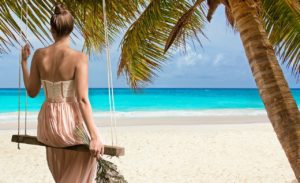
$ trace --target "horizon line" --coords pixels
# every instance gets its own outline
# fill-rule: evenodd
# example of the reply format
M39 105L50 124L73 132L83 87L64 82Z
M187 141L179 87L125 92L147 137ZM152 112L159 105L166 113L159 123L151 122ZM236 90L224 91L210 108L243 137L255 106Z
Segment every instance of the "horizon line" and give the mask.
M142 88L137 88L137 90L142 89L257 89L259 88L247 87L224 87L226 88L222 87L146 87ZM109 89L106 87L89 87L89 89ZM133 88L127 87L115 87L112 89L132 89L133 91ZM0 87L0 89L19 89L18 87L11 88L11 87L8 88L4 87ZM291 89L300 89L300 87L298 88L288 88ZM21 88L19 88L23 90L26 89L23 87Z

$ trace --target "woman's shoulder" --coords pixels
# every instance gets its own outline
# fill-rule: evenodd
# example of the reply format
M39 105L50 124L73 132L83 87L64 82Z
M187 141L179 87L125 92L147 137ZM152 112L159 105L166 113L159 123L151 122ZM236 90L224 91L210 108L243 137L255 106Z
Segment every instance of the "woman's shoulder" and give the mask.
M72 49L73 54L72 52L73 56L77 59L76 60L80 61L85 60L87 60L88 57L86 53L76 50Z
M87 55L83 52L70 48L75 55L78 56L83 57Z
M48 52L49 52L49 51L51 47L51 44L50 46L42 47L36 49L35 52L36 53L40 54L44 54Z
M41 56L45 54L47 50L44 48L38 48L34 51L34 55L37 57Z

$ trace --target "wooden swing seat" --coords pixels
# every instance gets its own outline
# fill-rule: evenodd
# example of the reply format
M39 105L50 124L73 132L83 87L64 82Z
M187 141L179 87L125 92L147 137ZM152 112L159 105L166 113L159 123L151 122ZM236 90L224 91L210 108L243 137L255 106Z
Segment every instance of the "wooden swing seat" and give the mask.
M81 144L72 146L64 147L55 147L44 144L38 141L36 136L26 135L12 135L12 139L11 140L12 142L28 144L32 145L36 145L49 147L65 149L77 151L89 152L89 146L86 144ZM125 153L125 149L122 147L106 145L104 145L104 154L107 155L119 157L119 156L123 156Z

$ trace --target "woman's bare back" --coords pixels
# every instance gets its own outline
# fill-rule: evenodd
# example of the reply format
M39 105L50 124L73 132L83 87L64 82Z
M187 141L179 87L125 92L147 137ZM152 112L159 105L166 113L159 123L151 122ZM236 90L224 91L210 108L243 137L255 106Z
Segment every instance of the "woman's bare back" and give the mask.
M58 45L54 44L44 48L41 48L38 50L39 54L37 54L39 60L37 64L41 79L55 82L56 81L60 81L73 80L75 76L76 66L76 65L79 60L78 58L81 58L82 54L82 53L72 49L66 46Z

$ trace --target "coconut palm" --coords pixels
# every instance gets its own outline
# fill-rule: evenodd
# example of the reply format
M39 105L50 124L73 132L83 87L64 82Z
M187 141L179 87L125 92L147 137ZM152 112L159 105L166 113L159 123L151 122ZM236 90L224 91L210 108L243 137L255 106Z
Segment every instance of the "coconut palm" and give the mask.
M199 32L203 36L202 28L204 24L210 21L216 9L219 5L225 6L225 16L228 22L235 31L239 32L251 70L269 118L280 142L285 152L298 181L300 181L300 114L296 103L291 93L275 54L285 63L292 67L292 72L297 77L300 70L299 64L300 56L300 6L298 0L206 0L195 0L189 7L186 11L185 3L191 2L189 1L153 0L126 33L122 42L122 50L120 63L118 73L125 72L128 82L134 87L138 87L151 80L152 75L156 75L155 70L160 67L168 55L163 53L172 54L172 52L167 52L173 43L177 44L172 48L177 48L186 42L187 38L194 38L198 39Z
M239 32L251 70L269 118L280 142L285 152L298 181L300 181L300 116L298 108L279 65L278 60L289 65L297 78L300 70L299 66L300 54L299 50L300 44L300 6L298 0L201 0L128 0L124 1L114 0L107 0L110 40L112 41L123 29L127 29L121 43L121 53L118 71L118 75L125 74L129 85L135 88L141 87L149 83L161 68L165 61L173 54L172 50L182 46L189 40L196 40L201 44L201 37L206 37L202 29L212 18L217 7L221 5L225 7L225 17L234 30ZM94 50L100 51L104 44L101 1L87 0L83 1L75 0L61 0L73 14L75 18L76 30L73 36L75 42L79 34L84 38L84 48L89 54ZM8 52L12 46L20 44L19 36L20 27L15 20L14 16L21 17L21 9L26 13L25 3L21 4L22 0L14 1L8 1L0 0L0 32L0 52ZM51 39L48 32L49 19L54 0L28 1L28 22L29 28L33 33L43 44L47 44ZM23 34L22 39L26 40Z

